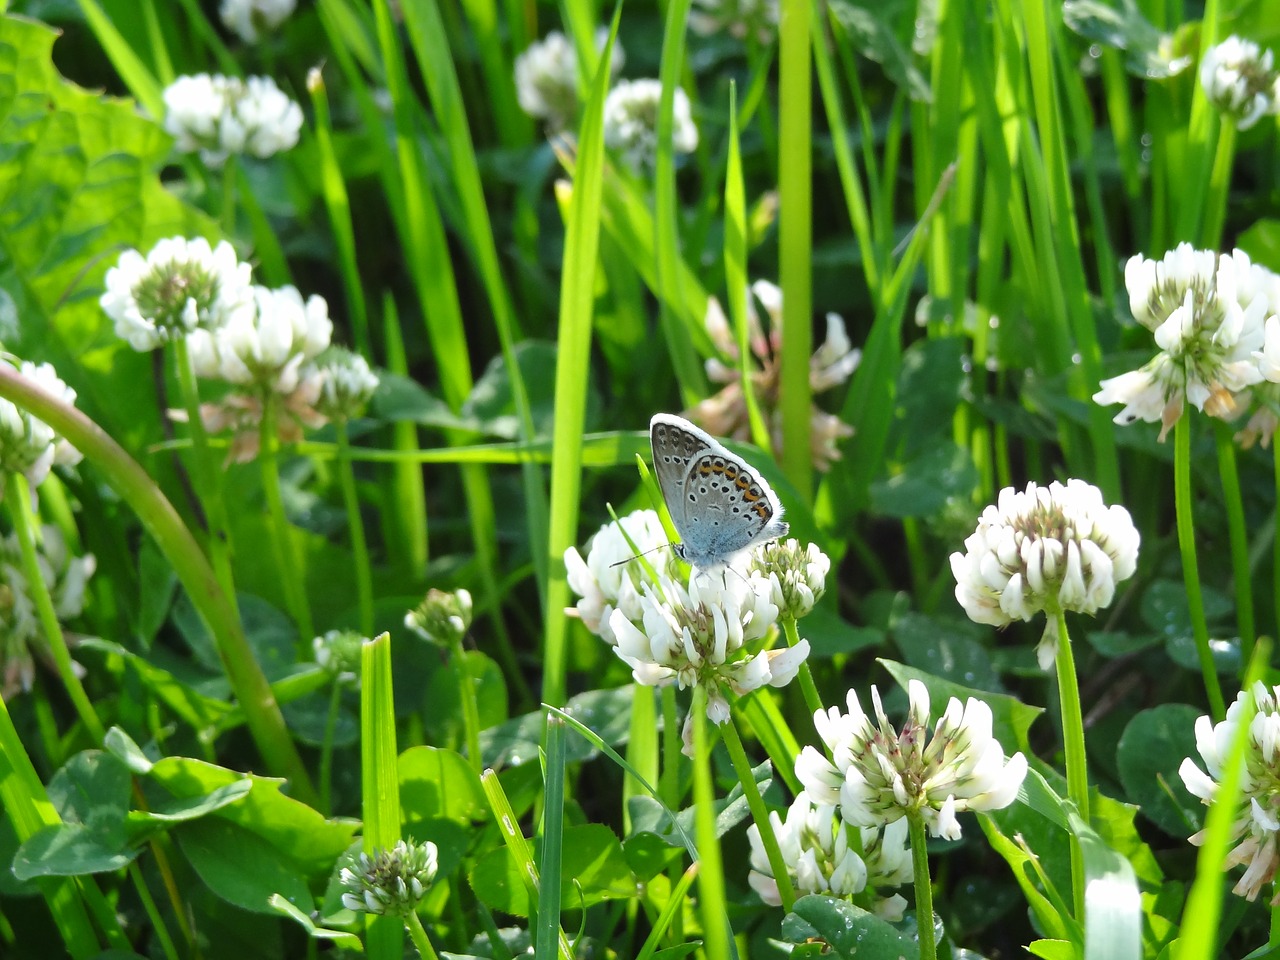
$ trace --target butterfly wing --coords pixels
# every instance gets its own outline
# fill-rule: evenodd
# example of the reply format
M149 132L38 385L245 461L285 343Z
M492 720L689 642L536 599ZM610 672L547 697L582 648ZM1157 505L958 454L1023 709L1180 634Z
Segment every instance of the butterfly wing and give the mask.
M719 446L712 438L682 418L666 414L655 414L651 420L650 431L654 468L663 497L677 531L685 540L688 529L689 501L685 491L687 478L694 460L707 451Z
M688 539L702 548L698 551L707 565L723 562L732 555L757 543L785 535L789 527L781 519L782 507L767 482L758 476L753 468L731 452L722 448L702 454L692 463L686 487L696 500L698 510L689 512L687 522L692 531Z

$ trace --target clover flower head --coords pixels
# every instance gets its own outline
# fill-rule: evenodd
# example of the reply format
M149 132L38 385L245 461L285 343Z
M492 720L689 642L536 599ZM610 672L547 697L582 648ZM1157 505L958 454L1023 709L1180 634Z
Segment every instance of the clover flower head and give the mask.
M0 539L0 696L7 700L18 693L29 689L34 679L33 651L52 661L22 561L21 548L16 533ZM87 582L96 570L96 558L91 554L77 556L70 550L60 529L53 525L43 525L37 547L37 566L50 594L58 620L64 623L80 615L83 609Z
M1232 119L1241 131L1253 126L1263 115L1276 113L1280 99L1280 72L1275 69L1271 50L1262 50L1255 42L1232 36L1205 52L1200 71L1200 82L1208 99L1218 110Z
M613 611L619 608L627 620L638 625L642 619L642 585L648 581L648 573L640 556L668 544L668 538L657 513L652 510L637 510L613 522L603 525L593 537L585 561L576 547L568 548L564 558L569 586L580 599L569 612L580 618L589 631L612 645L617 641L610 624ZM668 552L664 563L651 554L648 561L661 572L674 572L674 554Z
M342 900L344 906L356 912L403 917L412 913L433 882L438 868L438 850L433 842L417 843L400 840L390 849L380 849L372 856L362 852L356 862L340 871L339 880L344 889Z
M420 605L407 613L404 620L405 626L426 641L447 648L461 641L469 629L472 619L472 599L468 590L444 591L432 587Z
M313 654L316 662L335 682L347 684L358 683L361 668L362 648L368 639L356 631L333 629L313 639Z
M771 602L780 609L780 616L798 619L808 614L825 593L826 577L830 569L830 560L814 542L802 548L799 542L793 538L784 542L772 541L751 554L749 569L768 581L771 587Z
M839 804L844 820L858 826L872 827L890 824L908 814L920 815L933 836L954 840L962 834L956 815L966 810L985 811L1004 808L1014 800L1027 772L1027 762L1020 752L1007 759L992 732L992 711L985 702L972 697L963 705L953 696L928 739L930 704L927 688L914 678L908 683L909 715L900 733L893 728L884 713L876 686L871 689L874 719L863 711L855 691L849 690L847 714L835 708L815 713L815 724L832 760L807 745L796 762L796 775L816 804Z
M379 385L379 378L370 368L363 356L341 347L333 346L324 351L314 362L313 367L322 378L317 409L330 420L351 420L361 415Z
M803 789L789 808L784 822L775 811L768 815L794 888L800 894L823 894L847 900L870 886L877 892L874 911L888 921L900 920L907 902L900 895L881 892L913 881L914 874L905 818L882 827L853 827L840 816L835 804L816 804ZM781 906L778 885L770 866L757 823L746 830L751 848L748 882L766 904ZM850 841L854 830L861 842L862 857Z
M654 79L619 81L609 93L604 104L604 137L606 145L619 153L634 172L642 174L652 170L656 158L658 109L662 91L661 81ZM682 88L674 91L672 147L676 154L691 154L698 146L698 131L692 119L690 100Z
M219 75L199 74L178 77L163 93L166 110L164 127L175 139L175 147L183 153L198 152L209 167L220 167L230 155L249 154L259 158L266 158L293 147L298 140L303 120L301 108L268 77L251 77L246 80Z
M39 486L48 475L53 465L73 466L83 457L67 440L56 433L48 424L6 399L0 399L0 485L5 473L22 473L33 489ZM22 361L18 368L23 377L32 381L46 392L68 404L75 404L76 392L59 378L54 368L48 363L35 364L29 361Z
M267 404L263 393L234 390L217 400L200 405L200 415L206 434L232 433L225 464L252 462L259 453L262 421ZM312 366L304 366L299 373L298 383L292 392L285 394L271 394L269 406L277 439L282 445L302 441L305 429L317 429L327 423L326 419L316 408L321 392L322 378ZM217 360L209 361L203 348L197 370L204 370L203 376L218 377ZM167 413L171 420L186 422L188 412L184 409L170 409ZM190 339L194 342L209 343L197 330ZM193 360L198 351L192 350Z
M706 36L727 32L731 36L740 40L750 37L757 43L764 45L771 44L777 37L780 9L779 0L695 0L689 16L689 27L697 33Z
M256 285L253 289L253 309L236 314L223 326L212 332L197 331L189 337L190 357L198 375L285 396L294 393L304 380L303 367L329 346L333 328L325 299L314 294L305 301L293 285L274 289ZM322 379L308 368L307 372L315 377L316 401L322 389Z
M780 352L783 346L782 327L782 292L778 286L760 279L751 285L747 303L748 343L756 362L751 369L752 390L766 420L774 450L782 450L781 383ZM706 361L707 377L726 386L685 413L689 418L715 436L729 436L744 442L751 440L751 421L736 364L727 364L716 356ZM835 313L827 314L827 336L810 359L810 389L815 395L846 382L860 361L860 351L852 347L842 318ZM853 434L853 428L814 404L811 413L811 458L816 468L825 472L841 455L837 443ZM709 300L704 324L720 354L735 361L739 358L738 343L719 302L714 297ZM769 323L767 332L755 303L763 307Z
M1182 415L1186 401L1213 417L1230 418L1238 408L1238 394L1263 378L1255 354L1264 347L1264 324L1280 301L1280 277L1253 262L1240 250L1221 255L1183 243L1157 261L1136 255L1127 262L1124 275L1134 319L1153 332L1159 353L1142 368L1103 381L1092 399L1101 405L1126 404L1114 421L1125 425L1137 419L1161 423L1160 440Z
M1240 788L1230 837L1235 845L1224 863L1227 869L1242 864L1247 867L1232 892L1251 901L1255 900L1264 886L1274 880L1280 861L1280 758L1276 755L1280 744L1280 687L1270 687L1259 682L1251 689L1255 710L1250 719ZM1197 747L1206 768L1203 772L1191 758L1185 758L1178 771L1187 789L1207 806L1215 802L1219 783L1235 732L1246 718L1248 691L1241 691L1221 722L1215 725L1208 716L1200 716L1195 725ZM1203 830L1190 837L1192 844L1201 845L1205 836ZM1280 894L1272 899L1272 905L1280 905Z
M297 0L222 0L219 10L220 17L224 25L247 43L256 43L262 35L278 28L295 10Z
M223 241L213 248L205 238L174 237L158 241L144 257L137 249L126 250L106 275L100 305L114 324L115 333L138 351L150 351L199 327L210 331L224 325L230 317L252 304L251 265L239 261L231 244Z
M1059 610L1092 614L1111 603L1117 584L1134 574L1140 538L1126 509L1120 506L1105 506L1100 490L1081 480L1071 478L1065 485L1055 481L1045 488L1030 482L1024 492L1003 488L996 503L985 508L974 533L965 540L966 553L952 553L951 568L957 582L955 596L973 621L1002 627L1016 620L1028 621L1043 610L1054 621ZM1040 654L1051 662L1057 646L1046 645Z
M518 102L527 115L544 120L552 131L560 131L570 126L578 111L579 101L577 56L573 41L559 31L551 31L545 38L532 44L515 59L514 72ZM617 77L626 59L620 42L615 40L610 65L612 76ZM603 50L609 31L601 29L596 35L597 49Z
M723 688L741 696L764 685L779 687L791 681L810 652L807 639L793 647L752 653L748 646L765 637L778 618L779 608L770 601L771 585L760 576L745 577L734 568L721 577L695 572L686 584L664 575L657 584L647 581L641 584L641 623L633 623L620 608L612 610L609 622L616 641L613 652L632 667L634 681L648 686L663 686L675 682L681 689L701 686L707 695L707 718L720 725L729 719L730 707Z

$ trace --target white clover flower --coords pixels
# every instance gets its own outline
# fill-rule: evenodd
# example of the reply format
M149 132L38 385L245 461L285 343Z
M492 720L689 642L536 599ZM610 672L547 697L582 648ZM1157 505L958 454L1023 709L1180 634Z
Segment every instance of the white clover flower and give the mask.
M613 609L608 622L616 639L615 653L631 666L635 682L656 687L675 682L682 689L701 685L707 694L707 717L720 725L729 719L730 708L722 688L726 686L740 696L767 684L776 687L789 683L810 651L806 639L793 647L751 654L747 645L764 638L778 618L779 609L769 599L770 585L757 575L749 578L728 570L723 578L694 573L687 586L663 575L657 585L645 581L641 586L641 624L637 627L621 609Z
M1056 615L1060 610L1093 614L1112 601L1117 583L1131 577L1136 568L1140 537L1127 510L1119 505L1107 507L1098 488L1073 478L1064 485L1056 481L1043 488L1031 482L1022 493L1009 486L1001 491L996 504L985 507L975 532L965 540L966 553L953 553L949 559L956 584L955 596L973 621L1002 627L1016 620L1029 621L1042 611L1049 615L1050 627L1038 651L1042 668L1051 664L1057 649Z
M1255 409L1244 428L1237 432L1234 438L1245 450L1260 442L1264 449L1269 447L1277 428L1280 424L1280 382L1264 382L1254 386L1251 391L1255 404ZM1265 376L1266 370L1260 359L1260 364Z
M174 237L158 241L145 256L135 249L126 250L105 276L105 290L98 303L113 321L116 335L128 341L135 351L149 351L196 328L215 329L252 303L251 266L238 260L232 245L224 240L213 249L205 238Z
M438 850L433 842L416 843L400 840L389 850L380 850L372 857L362 852L356 862L340 871L339 880L345 891L342 896L343 905L355 912L405 917L414 910L433 882L438 868Z
M658 108L662 90L660 81L654 78L620 82L610 91L604 105L604 137L606 145L621 154L629 166L638 174L651 170L656 158ZM698 131L692 119L690 101L683 89L677 88L674 94L672 147L676 154L692 153L698 146Z
M875 721L863 711L853 689L847 694L848 714L834 708L814 714L815 725L833 760L807 745L796 762L796 775L816 804L840 804L842 815L852 825L872 827L891 823L910 813L919 813L933 836L954 840L962 834L956 815L966 810L985 811L1004 808L1014 800L1028 769L1021 752L1007 759L992 733L992 713L987 703L972 697L965 706L954 696L936 726L931 741L927 736L930 707L928 690L916 679L908 684L910 710L900 734L894 730L885 716L876 687L871 687Z
M545 120L553 131L563 130L572 123L578 111L579 101L577 56L573 42L559 31L551 31L545 38L532 44L515 59L514 70L518 102L525 113L532 117ZM624 65L625 57L620 41L615 40L610 65L612 76L616 77ZM607 29L597 32L597 48L603 51L608 35Z
M220 17L224 25L247 43L256 43L262 34L273 31L292 15L296 6L296 0L222 0L219 11Z
M1236 845L1227 858L1224 867L1246 864L1246 870L1232 891L1252 902L1266 884L1273 882L1280 862L1277 839L1280 832L1280 759L1276 752L1280 744L1280 687L1269 687L1259 682L1252 689L1256 710L1250 721L1245 753L1245 761L1231 835ZM1222 721L1215 726L1208 716L1200 716L1195 725L1197 749L1203 760L1207 775L1189 757L1182 762L1179 773L1187 789L1207 806L1214 802L1230 746L1244 713L1247 696L1242 690ZM1200 845L1205 840L1203 830L1189 838L1193 844ZM1280 905L1279 895L1272 899L1272 905Z
M220 378L231 383L285 395L294 393L302 381L303 365L314 359L329 345L332 329L326 300L314 294L305 301L293 285L274 289L256 285L253 289L254 310L238 314L212 333L197 331L189 337L191 358L197 373L204 378ZM317 399L321 388L320 377L313 374L315 386L313 401Z
M1160 353L1142 368L1102 382L1093 400L1101 405L1126 404L1114 421L1125 425L1137 419L1162 422L1161 441L1182 414L1186 400L1210 416L1228 418L1237 410L1237 394L1262 379L1254 354L1263 347L1265 322L1280 301L1280 276L1252 263L1241 250L1222 255L1195 249L1184 242L1158 262L1136 255L1126 263L1125 279L1135 320L1152 331Z
M848 900L870 886L877 893L874 912L890 921L900 920L907 902L899 894L883 895L880 891L913 882L914 874L906 819L900 819L882 828L851 826L840 817L834 804L815 804L806 791L799 792L783 822L775 811L768 815L794 888L800 894L823 894ZM780 906L782 900L756 823L749 825L747 835L751 846L749 884L767 905ZM863 853L860 857L849 839L857 829Z
M779 404L781 376L780 353L783 347L782 324L782 291L774 284L760 279L751 285L747 303L748 344L759 366L752 364L751 376L753 392L767 422L774 450L782 450L782 418ZM746 442L752 440L750 418L737 367L713 356L704 363L709 379L726 385L716 394L698 403L686 415L714 436L727 436ZM861 352L851 346L842 317L827 313L827 337L811 357L809 381L814 395L846 382L860 362ZM811 456L816 469L825 471L842 456L837 443L853 434L852 427L814 404L811 413ZM709 298L705 322L706 329L720 354L736 361L739 353L737 340L717 299ZM767 333L756 308L756 301L763 307L769 322Z
M780 8L778 0L695 0L689 15L689 26L697 33L707 36L727 32L736 39L744 39L750 36L758 43L764 45L771 44L777 37Z
M568 612L579 617L589 631L612 645L618 643L609 622L614 609L620 609L626 619L638 626L643 617L642 586L648 579L648 574L638 556L668 544L668 538L657 513L652 510L637 510L615 522L604 524L593 538L585 562L576 547L568 548L564 557L569 587L581 598ZM668 553L666 560L658 562L651 556L648 561L660 572L671 572L673 554Z
M179 76L163 93L166 109L164 129L175 138L175 147L182 152L199 152L205 163L212 167L221 166L229 155L247 153L262 159L296 146L303 121L302 109L282 91L270 77L251 77L246 80L218 75Z
M443 646L450 646L464 638L472 621L472 598L468 590L444 591L432 587L420 605L406 613L404 623L406 627L428 642Z
M0 398L0 473L22 473L34 490L44 481L53 465L71 466L82 460L82 455L64 438L59 435L47 424L10 401ZM23 360L18 369L22 376L33 382L46 392L68 404L75 404L76 392L60 379L49 363L36 364Z
M0 695L7 699L20 691L29 690L34 678L33 646L44 651L44 633L23 567L20 546L16 533L0 539ZM96 570L96 558L91 554L76 556L71 553L59 528L53 525L43 525L37 548L37 566L50 594L58 619L65 622L79 616L83 609L87 582Z
M313 639L313 654L317 665L338 683L351 684L358 684L361 669L362 647L369 639L354 631L333 629Z
M1232 118L1239 130L1245 130L1254 125L1262 116L1275 113L1280 99L1280 73L1274 68L1272 50L1263 50L1254 42L1233 36L1206 51L1200 68L1200 82L1208 99L1218 110Z
M793 537L785 542L775 541L766 544L750 555L749 570L767 580L771 587L770 602L779 607L781 616L798 619L808 614L825 592L826 576L830 569L830 560L814 542L803 548Z
M360 416L379 385L379 378L372 371L363 356L340 347L330 347L316 359L313 367L322 378L317 407L322 414L332 420L349 420Z

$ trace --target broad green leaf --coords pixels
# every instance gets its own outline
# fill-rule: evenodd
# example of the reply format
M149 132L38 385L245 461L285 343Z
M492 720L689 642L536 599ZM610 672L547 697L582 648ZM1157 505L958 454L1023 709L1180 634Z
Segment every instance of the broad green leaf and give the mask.
M799 898L782 922L782 935L788 942L798 944L815 937L823 941L832 948L828 955L844 960L868 958L893 958L918 956L919 948L915 941L878 916L842 900L818 895L810 895Z
M901 464L900 469L891 476L874 481L870 486L872 510L882 515L898 517L921 517L933 515L941 510L950 498L967 496L977 485L979 477L969 452L948 439L929 446L917 457Z
M123 247L149 248L156 240L177 234L214 237L212 224L163 188L157 175L169 153L170 138L129 101L105 97L62 80L49 57L57 32L36 22L6 16L0 23L0 111L5 149L0 160L0 284L19 322L19 329L3 331L4 347L31 359L51 361L79 395L77 404L134 450L159 436L159 420L148 355L136 353L114 335L97 302L102 275Z
M898 407L894 433L900 436L904 456L914 458L943 440L952 439L954 414L961 401L961 391L965 378L965 352L968 348L968 341L960 337L948 336L917 341L904 351L898 386Z
M121 657L145 688L194 730L200 732L212 729L233 709L229 703L203 694L162 667L114 642L92 637L82 639L81 646Z
M139 843L156 833L168 829L171 825L197 819L236 802L249 793L252 788L252 781L242 780L229 783L207 795L173 800L157 804L149 810L136 810L130 812L128 820L130 839L133 843Z
M465 758L455 752L428 746L418 746L405 751L398 758L401 811L404 822L442 818L466 825L488 817L488 806L478 777Z
M292 919L304 928L310 938L320 940L330 940L340 947L363 953L363 944L359 937L352 933L319 927L313 922L309 914L303 911L291 902L278 894L274 894L268 900L269 907L283 915Z
M455 665L450 661L434 671L422 692L421 704L428 741L435 743L460 743L464 740L461 703ZM509 699L505 678L497 663L480 651L464 650L464 665L473 682L476 696L480 730L495 727L507 721Z
M987 631L970 621L957 618L945 619L909 611L894 620L891 627L891 636L907 663L936 677L984 691L1002 692L1004 687L993 664L991 654L979 641Z
M42 876L70 876L113 871L125 866L139 854L140 850L125 848L123 841L116 843L79 823L67 823L41 829L19 847L12 866L14 874L20 881Z
M133 773L141 776L149 773L153 763L146 755L143 750L124 730L117 726L113 726L108 730L104 740L104 745L106 749L121 760L129 769Z
M1136 804L1144 815L1173 837L1187 837L1197 829L1201 814L1201 803L1186 790L1177 769L1188 756L1198 762L1194 725L1202 711L1188 704L1160 704L1131 718L1117 744L1116 762L1121 782L1130 800Z
M358 825L350 821L327 820L313 808L281 793L284 780L238 773L194 758L166 757L155 763L149 777L178 798L204 797L231 783L248 780L253 787L243 799L220 810L216 816L255 832L279 852L290 858L310 877L327 876L335 860L348 847Z
M561 879L561 898L565 909L579 909L612 899L624 899L637 896L637 884L618 839L608 827L600 823L565 827ZM477 896L491 908L524 917L529 915L528 889L521 877L518 867L507 848L502 847L481 858L468 877Z
M629 735L629 718L634 687L629 685L611 689L588 691L571 698L565 708L578 720L601 736L604 741L615 747L626 742ZM481 747L485 765L497 768L518 766L538 758L545 718L541 710L513 719L497 727L481 731ZM595 748L581 737L569 737L566 743L566 755L569 762L586 760L596 755Z
M65 824L80 824L108 847L122 846L125 841L125 818L128 812L131 784L130 770L113 754L97 750L86 750L73 756L55 775L47 787L49 797Z
M633 836L648 832L674 846L686 846L686 839L692 838L695 832L696 810L692 805L676 813L676 818L684 833L674 829L667 812L657 800L649 796L640 795L629 798L628 807L631 818ZM751 815L740 783L735 783L726 796L714 802L716 836L721 838ZM763 795L772 783L772 766L766 761L751 770L759 791Z
M1043 939L1034 941L1027 946L1028 953L1046 960L1078 960L1078 953L1075 945L1068 941Z
M302 871L259 834L215 816L180 825L173 832L181 849L200 878L213 893L230 903L255 913L274 913L270 898L277 894L307 913L313 908L313 901Z

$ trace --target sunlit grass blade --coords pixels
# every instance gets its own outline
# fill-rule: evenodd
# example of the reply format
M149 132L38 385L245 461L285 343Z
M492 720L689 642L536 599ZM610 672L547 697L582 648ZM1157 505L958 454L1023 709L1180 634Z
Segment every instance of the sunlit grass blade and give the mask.
M564 551L576 543L580 510L582 437L585 422L600 224L600 199L603 188L604 141L603 136L603 105L610 77L609 60L620 14L620 6L615 13L609 41L585 108L578 140L578 154L564 250L558 334L551 482L551 514L547 557L552 575L547 591L543 689L542 700L554 706L562 704L566 696L568 622L563 610L571 599L563 561Z
M541 873L550 879L539 888L537 923L535 933L535 956L550 956L555 952L558 939L561 907L561 885L558 879L562 876L565 784L566 771L564 722L557 716L551 713L546 717Z
M96 0L77 0L80 10L111 62L135 98L153 118L163 118L165 112L161 86L149 69L136 54L128 42L121 34Z
M371 856L379 851L391 849L400 839L400 811L394 698L392 681L391 642L388 634L384 633L364 643L361 652L361 768L363 835L363 851ZM370 960L398 960L402 956L403 926L398 917L366 914L366 946Z

